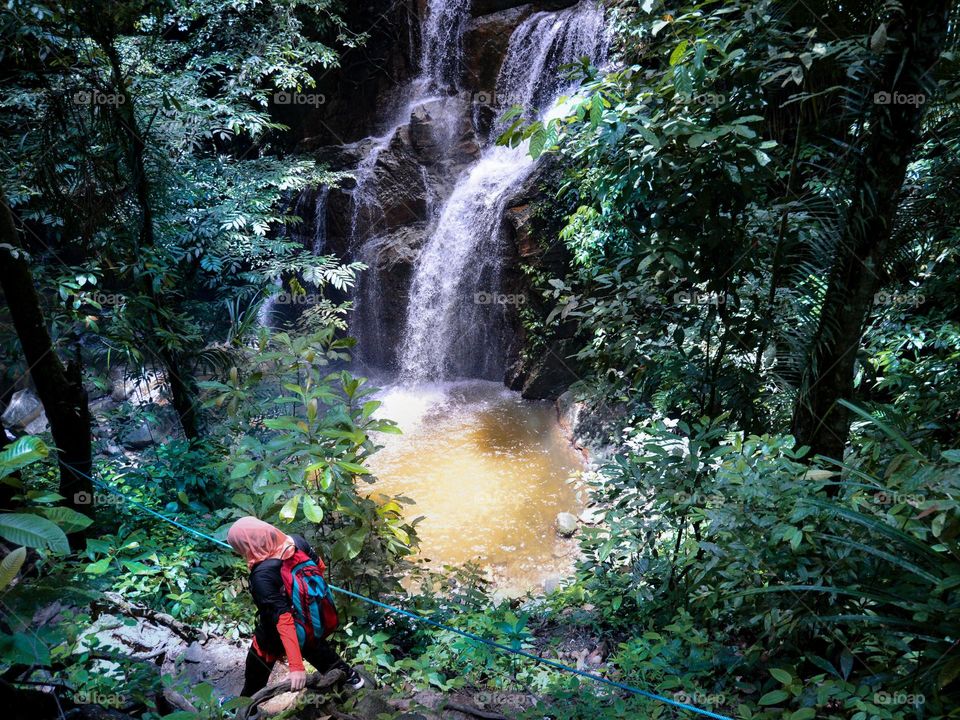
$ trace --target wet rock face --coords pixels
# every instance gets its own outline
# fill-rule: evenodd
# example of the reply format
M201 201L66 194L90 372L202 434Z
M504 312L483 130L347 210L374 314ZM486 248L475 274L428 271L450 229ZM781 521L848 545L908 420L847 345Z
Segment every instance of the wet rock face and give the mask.
M448 176L450 170L474 161L479 157L480 148L471 119L470 103L466 94L433 100L416 106L411 110L409 132L412 148L419 162L431 168L444 164L451 166L445 169Z
M506 55L511 34L521 22L534 12L534 5L527 3L470 19L463 37L464 51L464 85L477 95L476 99L484 104L492 105L495 99L493 95L501 65Z
M385 151L380 154L374 169L377 199L383 218L383 226L388 229L393 229L403 225L427 220L427 194L426 179L411 150L409 127L404 127L399 129Z

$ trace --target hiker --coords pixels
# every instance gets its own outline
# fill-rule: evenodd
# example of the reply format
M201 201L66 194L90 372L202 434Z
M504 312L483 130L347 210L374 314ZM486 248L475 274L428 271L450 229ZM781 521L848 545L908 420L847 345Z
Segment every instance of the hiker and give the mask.
M295 613L304 613L303 604L313 602L311 597L299 598L296 610L289 591L291 574L307 568L306 573L324 574L325 566L304 538L298 535L289 536L268 523L248 515L236 521L230 528L227 538L229 545L246 560L250 571L249 584L258 612L253 641L246 659L245 680L241 696L248 697L265 687L276 661L287 655L291 689L295 691L305 687L306 675L303 663L304 658L322 673L341 668L345 674L344 683L354 690L363 686L363 678L340 658L324 638L336 625L336 615L331 602L327 607L306 609L313 619L306 623L303 617L295 618ZM321 628L307 627L310 622L317 622L322 615L326 621Z

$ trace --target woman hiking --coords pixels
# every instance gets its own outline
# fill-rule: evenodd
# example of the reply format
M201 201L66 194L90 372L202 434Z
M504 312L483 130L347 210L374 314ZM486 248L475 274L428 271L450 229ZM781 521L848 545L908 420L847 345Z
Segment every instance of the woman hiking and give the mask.
M250 572L249 584L258 612L253 641L246 659L244 685L240 695L248 697L265 687L276 661L285 655L288 661L291 690L297 691L305 687L306 677L303 660L308 660L321 674L333 669L342 669L345 675L344 683L354 690L363 686L363 678L340 658L322 637L312 637L301 647L294 616L293 602L286 588L282 574L284 560L290 558L298 551L306 554L323 571L325 566L302 536L296 535L289 536L268 523L251 516L238 519L230 528L227 538L229 545L246 560Z

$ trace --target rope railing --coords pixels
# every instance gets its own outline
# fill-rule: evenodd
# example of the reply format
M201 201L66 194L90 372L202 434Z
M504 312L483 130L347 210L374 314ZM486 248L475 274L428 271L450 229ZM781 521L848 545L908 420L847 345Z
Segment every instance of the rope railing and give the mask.
M330 589L334 592L417 622L449 632L490 648L524 658L548 667L641 697L649 699L681 710L717 720L734 720L729 717L668 697L607 678L599 674L579 669L478 635L446 624L393 605L373 599L328 582ZM107 483L92 477L74 467L67 465L75 472L88 480L94 485L123 499L126 503L184 531L232 551L231 547L225 542L167 516L135 500Z

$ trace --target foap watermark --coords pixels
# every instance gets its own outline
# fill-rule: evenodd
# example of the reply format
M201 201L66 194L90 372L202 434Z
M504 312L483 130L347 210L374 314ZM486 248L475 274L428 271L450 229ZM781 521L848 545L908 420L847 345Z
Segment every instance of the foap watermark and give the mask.
M73 93L72 98L74 104L79 105L92 105L115 106L121 105L125 103L125 95L121 93L104 93L98 90L95 89L91 90L83 90Z
M926 103L926 96L921 93L911 94L881 91L874 94L874 103L880 105L909 105L918 106Z
M695 95L688 93L678 93L675 97L675 101L682 104L689 105L693 104L718 106L726 102L727 99L725 95L720 93L703 93Z
M74 494L74 505L120 505L123 499L110 493L90 493L85 491L81 491Z
M324 94L297 93L287 92L275 92L273 98L273 102L278 105L317 106L324 104L326 101Z
M921 493L905 493L885 491L881 491L873 496L873 502L880 505L893 505L906 504L915 505L923 502L925 498Z
M475 304L484 305L522 305L526 303L526 294L510 294L483 292L474 293L474 300Z
M681 291L673 294L673 300L675 304L691 305L721 305L726 303L726 296L722 294L714 292L686 291Z
M896 293L881 291L874 294L874 304L880 306L890 306L909 305L916 307L925 303L925 296L918 293Z
M123 294L107 293L100 291L96 291L88 296L90 301L101 306L118 306L122 305L126 302L126 298Z
M473 93L472 97L472 101L474 104L485 105L495 105L496 101L494 92L490 91L478 91Z
M726 704L726 695L722 693L706 693L698 691L691 693L684 691L678 691L673 694L673 698L678 702L690 705L696 705L702 707L714 707Z
M123 707L126 703L124 697L116 693L108 693L91 690L81 690L73 695L73 700L76 705L85 705L89 704L112 708L118 708Z
M723 496L715 493L710 494L697 492L693 493L679 492L673 495L672 499L675 504L687 504L697 506L720 506L724 504L725 500Z
M917 693L906 693L901 691L893 692L879 691L874 694L873 699L874 704L879 705L905 705L918 706L925 704L925 695Z
M292 293L284 291L272 296L272 301L277 305L305 305L318 303L321 299L320 295L304 293Z
M538 703L538 698L534 695L529 693L494 691L478 691L473 697L475 703L481 707L490 706L505 708L509 708L515 711L521 711L534 706Z

